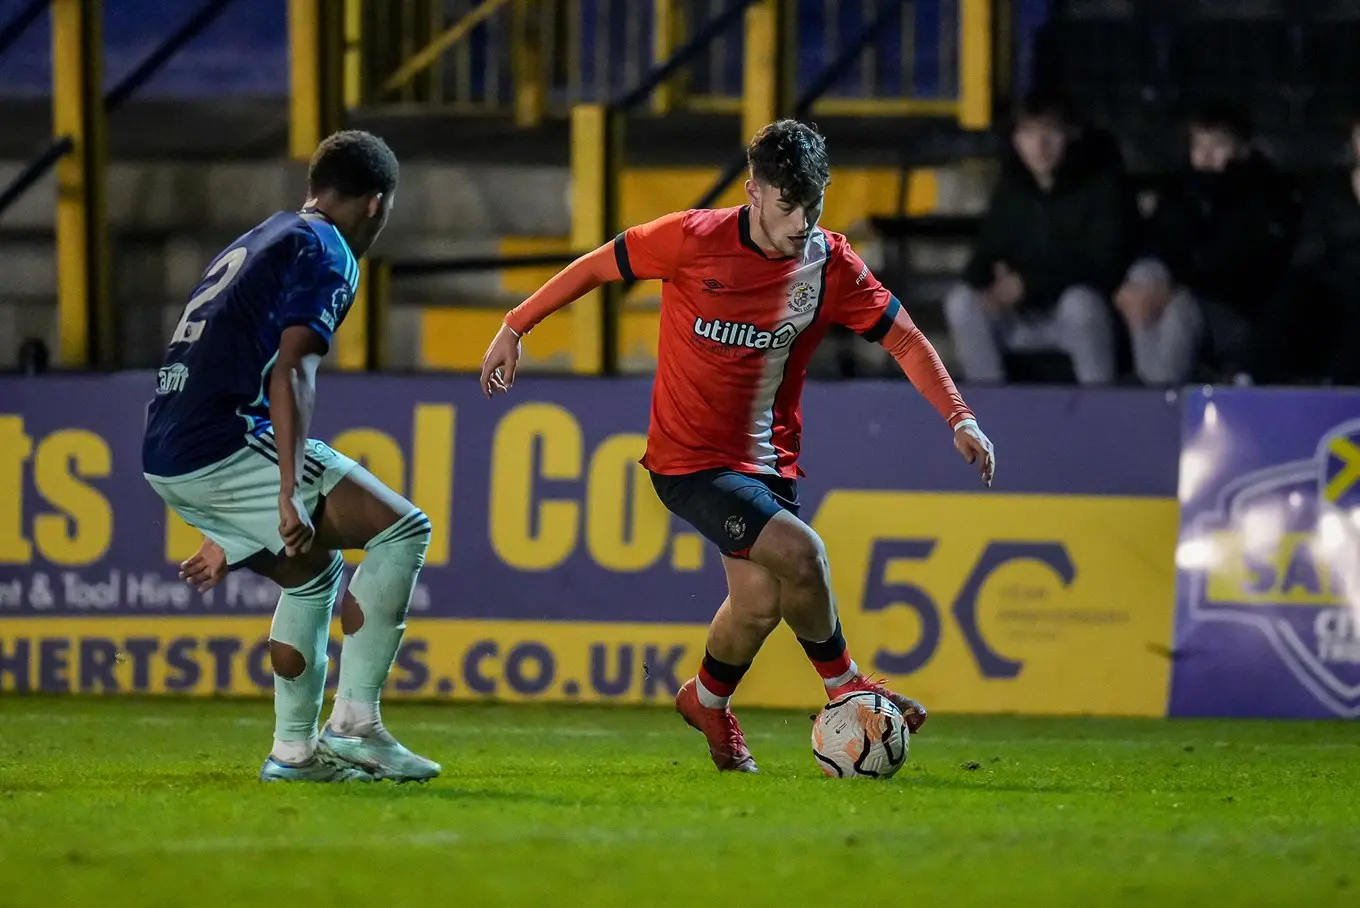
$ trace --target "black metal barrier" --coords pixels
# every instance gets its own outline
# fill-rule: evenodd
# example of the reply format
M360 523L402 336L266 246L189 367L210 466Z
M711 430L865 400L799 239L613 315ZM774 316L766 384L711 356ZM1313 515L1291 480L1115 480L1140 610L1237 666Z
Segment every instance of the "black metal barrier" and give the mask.
M163 42L140 64L107 93L104 99L105 115L115 112L164 66L166 62L186 44L203 32L234 0L208 0L199 11ZM70 136L58 136L29 162L0 194L0 216L75 147ZM47 7L51 0L38 0L21 11L0 33L0 53L19 38Z
M7 23L0 30L0 55L6 53L9 49L42 15L48 8L50 0L33 0L22 9Z
M860 56L868 45L900 16L905 0L881 4L874 18L862 28L853 41L831 62L826 66L795 104L792 116L797 120L807 116L816 102L823 96ZM708 208L719 198L746 168L745 149L736 154L711 187L694 203L693 208Z

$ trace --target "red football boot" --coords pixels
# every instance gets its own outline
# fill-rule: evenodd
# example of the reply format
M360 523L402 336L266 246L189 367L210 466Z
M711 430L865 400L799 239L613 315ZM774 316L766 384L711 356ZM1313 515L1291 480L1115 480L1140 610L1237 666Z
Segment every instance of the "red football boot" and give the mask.
M919 702L888 689L883 683L872 680L859 673L844 685L828 692L832 700L857 692L867 692L877 694L891 701L902 712L910 733L916 733L927 718L927 711Z
M719 771L728 771L756 773L758 768L744 740L743 734L734 714L729 709L709 708L702 705L697 695L697 681L693 678L683 684L676 697L676 710L690 726L702 732L707 739L712 760Z

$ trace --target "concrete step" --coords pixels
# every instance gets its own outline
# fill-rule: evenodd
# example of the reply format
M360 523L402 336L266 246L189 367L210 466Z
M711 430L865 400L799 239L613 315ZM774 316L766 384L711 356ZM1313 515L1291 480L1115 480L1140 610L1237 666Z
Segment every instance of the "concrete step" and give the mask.
M566 166L471 166L414 160L403 165L394 211L381 245L392 251L422 235L438 234L460 239L492 239L504 236L560 236L570 233L570 172ZM296 207L305 199L306 167L282 161L242 162L114 162L108 169L108 220L114 231L243 231L278 209ZM904 212L966 213L982 208L990 182L988 169L971 166L902 170L896 166L838 167L823 218L824 226L847 233L865 224L871 215ZM624 171L620 221L625 226L688 207L708 189L717 173L716 167L690 166L657 168L632 167ZM51 230L55 222L55 179L49 173L2 215L4 230ZM23 168L22 160L0 161L0 185L7 185ZM739 183L718 200L717 206L740 204L744 197Z

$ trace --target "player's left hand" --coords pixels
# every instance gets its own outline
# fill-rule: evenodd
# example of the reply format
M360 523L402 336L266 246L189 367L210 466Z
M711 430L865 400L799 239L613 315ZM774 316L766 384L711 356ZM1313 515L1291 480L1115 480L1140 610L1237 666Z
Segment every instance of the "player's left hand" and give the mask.
M206 593L218 584L229 572L224 550L206 537L198 551L187 560L181 563L179 574L180 578L194 587L199 593Z
M968 463L978 465L983 482L987 487L991 486L995 471L995 456L992 443L981 431L975 420L965 419L954 430L954 446Z

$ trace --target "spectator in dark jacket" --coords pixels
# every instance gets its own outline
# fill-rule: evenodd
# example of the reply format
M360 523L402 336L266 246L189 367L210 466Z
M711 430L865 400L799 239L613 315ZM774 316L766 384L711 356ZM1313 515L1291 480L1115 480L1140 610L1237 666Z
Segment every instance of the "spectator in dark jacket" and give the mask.
M1348 170L1321 183L1305 210L1298 240L1282 286L1264 315L1262 327L1257 336L1251 378L1259 383L1281 384L1299 380L1360 387L1360 120L1353 125L1348 143L1353 165Z
M1114 300L1130 331L1135 368L1142 382L1155 385L1182 384L1201 366L1213 377L1229 377L1246 370L1254 331L1260 327L1258 315L1278 285L1288 260L1296 216L1289 183L1271 162L1250 146L1250 128L1245 118L1230 110L1203 110L1190 119L1188 165L1159 196L1147 227L1142 257L1132 265Z
M1075 126L1059 101L1029 98L1016 114L1009 149L962 282L951 290L946 299L946 317L963 376L971 381L998 382L1004 380L1004 351L1060 350L1070 356L1076 377L1083 384L1110 383L1116 376L1115 320L1108 301L1128 263L1129 201L1117 155Z

